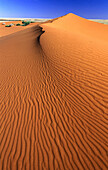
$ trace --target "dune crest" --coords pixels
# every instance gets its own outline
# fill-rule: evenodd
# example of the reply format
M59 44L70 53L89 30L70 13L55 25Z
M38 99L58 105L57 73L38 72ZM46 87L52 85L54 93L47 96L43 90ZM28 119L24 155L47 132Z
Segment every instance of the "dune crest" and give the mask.
M27 27L31 27L40 23L36 22L38 23L33 23L25 27L23 26L15 26L17 24L20 23L18 24L22 24L22 21L12 21L14 22L10 21L12 22L7 22L5 23L4 21L5 25L3 25L1 22L0 25L0 37L6 36L14 33L22 30L27 29ZM13 24L11 23L15 24L14 26L10 27L9 28L4 26L7 25Z
M97 40L100 39L101 41L104 40L108 41L108 25L105 25L91 21L83 18L71 13L68 14L53 21L52 24L45 24L43 25L47 25L54 28L59 28L62 30L60 31L65 30L65 32L69 33L73 32L71 33L77 33L77 34L79 33L86 36L92 38L90 37L97 39Z
M73 14L69 14L55 20L50 23L46 23L26 29L16 33L0 38L0 90L0 145L0 169L5 170L9 169L16 170L25 169L29 170L54 169L64 170L71 169L75 170L78 169L83 170L102 169L107 170L107 116L108 108L107 106L108 98L108 26L106 26L86 20Z

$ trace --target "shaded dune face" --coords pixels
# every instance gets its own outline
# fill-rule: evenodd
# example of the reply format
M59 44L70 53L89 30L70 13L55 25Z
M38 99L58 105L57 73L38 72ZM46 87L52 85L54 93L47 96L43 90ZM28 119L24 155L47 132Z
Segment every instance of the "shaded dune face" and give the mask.
M27 169L27 170L56 169L64 170L71 169L76 170L91 169L107 169L107 137L108 89L108 44L107 37L108 33L106 26L88 21L71 14L56 20L51 23L41 24L41 26L36 26L5 37L0 38L0 169L5 170L10 169L14 170ZM76 22L78 25L74 26Z

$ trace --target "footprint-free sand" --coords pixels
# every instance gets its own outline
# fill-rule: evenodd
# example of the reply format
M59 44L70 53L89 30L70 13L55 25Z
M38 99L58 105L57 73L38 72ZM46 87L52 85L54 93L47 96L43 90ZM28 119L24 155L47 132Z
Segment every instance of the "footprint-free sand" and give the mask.
M108 26L98 23L92 22L72 14L67 15L43 24L35 24L27 28L17 27L24 30L19 30L15 33L16 27L6 28L2 26L4 31L0 38L0 170L85 170L107 170L108 164L107 146L108 138L108 53ZM5 31L8 29L7 34Z

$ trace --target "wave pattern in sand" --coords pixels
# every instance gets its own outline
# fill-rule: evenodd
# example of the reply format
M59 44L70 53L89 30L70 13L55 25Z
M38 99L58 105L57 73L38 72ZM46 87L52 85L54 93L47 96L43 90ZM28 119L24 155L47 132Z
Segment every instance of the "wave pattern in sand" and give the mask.
M47 25L42 25L45 31L43 35L41 27L36 26L14 34L0 39L0 90L0 170L13 170L28 169L26 170L57 169L63 170L72 169L86 169L97 169L95 170L101 169L106 170L108 165L107 162L107 118L108 81L107 72L108 64L107 60L108 48L106 41L104 42L104 46L96 40L92 41L85 36L80 35L69 34L64 31L59 32L59 28L51 28ZM5 49L7 44L7 50Z

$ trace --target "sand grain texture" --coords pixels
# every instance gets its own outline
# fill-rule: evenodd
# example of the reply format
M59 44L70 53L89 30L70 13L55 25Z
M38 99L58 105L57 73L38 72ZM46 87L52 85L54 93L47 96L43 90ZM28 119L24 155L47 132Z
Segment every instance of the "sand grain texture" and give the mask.
M108 125L108 46L108 26L86 20L72 14L65 15L67 16L59 18L51 23L47 23L32 27L10 35L0 38L0 170L40 170L44 169L57 170L78 170L95 170L107 170L108 165L107 163L108 157L107 153Z
M19 23L20 24L22 24L22 21L11 21L9 22L2 22L6 24L4 25L3 26L1 22L0 24L0 37L6 36L14 33L28 28L29 27L31 27L38 24L39 23L32 23L26 26L17 26L15 25ZM15 24L14 26L10 27L5 27L5 25L9 25L13 23L14 24Z

